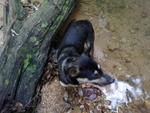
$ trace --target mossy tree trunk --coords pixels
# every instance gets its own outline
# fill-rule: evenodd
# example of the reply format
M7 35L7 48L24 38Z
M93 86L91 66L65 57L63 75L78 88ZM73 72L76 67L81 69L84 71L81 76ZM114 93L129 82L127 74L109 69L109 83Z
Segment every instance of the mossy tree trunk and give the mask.
M21 103L25 106L30 103L36 91L37 85L41 77L45 63L47 59L48 53L50 49L51 44L51 40L58 30L63 22L64 22L72 10L77 0L45 0L42 4L38 11L35 12L32 16L28 17L27 11L24 8L20 0L10 0L8 4L9 4L9 9L6 15L5 20L6 29L5 30L5 45L2 53L0 56L0 110L5 107L4 105L8 102L14 100Z

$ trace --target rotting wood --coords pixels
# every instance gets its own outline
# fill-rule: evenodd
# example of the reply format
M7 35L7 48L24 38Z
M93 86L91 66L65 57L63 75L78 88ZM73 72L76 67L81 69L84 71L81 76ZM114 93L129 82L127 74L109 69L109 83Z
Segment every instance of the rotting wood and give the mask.
M41 6L38 11L37 11L31 16L27 18L27 12L23 8L20 0L9 0L9 11L8 22L5 31L5 46L3 51L0 57L0 64L1 62L0 69L0 111L6 103L14 100L21 103L25 108L30 103L36 91L37 85L41 77L43 70L48 54L51 45L51 41L53 37L56 33L62 24L67 18L76 4L77 0L45 0Z

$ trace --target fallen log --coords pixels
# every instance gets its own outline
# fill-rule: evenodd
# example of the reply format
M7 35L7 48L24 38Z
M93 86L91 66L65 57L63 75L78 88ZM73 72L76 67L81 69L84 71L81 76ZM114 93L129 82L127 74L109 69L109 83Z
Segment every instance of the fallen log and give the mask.
M5 35L5 45L1 55L0 56L0 107L0 111L4 108L7 103L14 100L17 102L21 103L24 107L30 103L32 99L35 94L37 86L43 72L43 69L47 59L49 50L50 50L51 42L54 36L60 28L71 12L75 5L77 0L45 0L37 11L33 15L29 17L27 12L20 1L21 0L10 0L8 4L9 4L9 12L5 15L8 15L7 20L5 20L6 24Z

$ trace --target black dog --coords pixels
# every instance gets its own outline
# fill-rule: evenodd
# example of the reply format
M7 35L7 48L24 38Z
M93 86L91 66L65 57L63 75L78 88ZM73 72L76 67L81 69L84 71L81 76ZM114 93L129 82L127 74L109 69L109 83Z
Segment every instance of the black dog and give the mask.
M63 40L59 48L58 47L58 52L57 56L60 74L60 83L65 86L72 85L78 85L81 83L90 82L101 86L109 84L114 82L114 78L113 78L102 71L101 67L100 67L92 57L93 53L94 39L94 31L91 23L87 20L79 20L81 21L77 21L70 24L63 38Z

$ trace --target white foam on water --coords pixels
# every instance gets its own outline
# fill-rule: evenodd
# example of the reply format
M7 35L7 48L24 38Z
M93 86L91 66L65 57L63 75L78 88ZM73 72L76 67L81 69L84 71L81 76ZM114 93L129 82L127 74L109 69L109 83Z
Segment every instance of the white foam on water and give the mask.
M102 91L106 96L106 100L112 101L111 102L111 103L108 107L113 110L117 110L120 104L122 103L126 103L130 102L135 99L140 98L142 96L143 96L144 93L142 89L138 87L135 87L128 84L127 82L121 81L116 80L116 82L111 84L110 85L106 87L102 87L100 88ZM137 79L138 84L141 81Z

